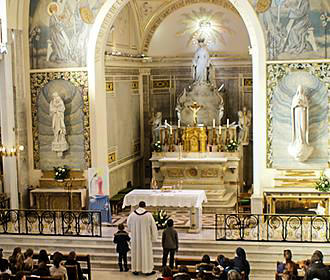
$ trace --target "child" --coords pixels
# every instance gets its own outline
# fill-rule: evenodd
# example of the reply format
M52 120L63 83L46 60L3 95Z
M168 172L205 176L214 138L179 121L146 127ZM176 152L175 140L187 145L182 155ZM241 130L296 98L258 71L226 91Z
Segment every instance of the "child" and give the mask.
M174 222L170 218L167 222L167 228L163 231L162 238L163 255L162 266L165 267L167 262L168 254L170 254L170 261L169 265L172 270L174 266L174 256L176 251L178 251L178 235L176 231L173 227Z
M124 226L123 224L119 224L117 233L115 233L114 239L114 243L118 244L117 245L116 250L119 254L118 264L121 272L123 271L122 260L124 261L124 265L125 271L128 271L129 269L127 263L127 253L129 250L128 242L130 241L130 237L129 237L127 232L125 231L124 230Z

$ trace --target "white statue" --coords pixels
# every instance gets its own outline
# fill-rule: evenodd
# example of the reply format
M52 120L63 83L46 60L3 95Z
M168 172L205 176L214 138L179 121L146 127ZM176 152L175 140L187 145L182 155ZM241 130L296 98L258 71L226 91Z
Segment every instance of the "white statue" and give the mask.
M160 129L162 118L162 112L157 112L157 113L152 115L152 117L150 121L150 123L152 126L152 142L155 143L159 140L160 136Z
M239 120L238 125L240 129L239 136L239 140L243 146L250 144L249 143L249 131L251 124L251 118L252 116L251 111L247 111L247 107L243 107L243 111L239 111L238 114Z
M210 59L208 51L204 42L204 39L199 39L198 42L199 46L194 56L192 67L193 74L193 78L194 82L200 83L201 82L208 82L209 80L209 75Z
M57 152L58 157L62 157L64 151L68 150L69 146L67 142L65 137L66 135L66 129L64 121L64 116L65 106L63 101L56 91L52 95L52 99L50 103L50 107L49 109L50 115L52 118L52 127L54 135L54 139L52 143L52 151Z
M308 137L309 131L309 107L308 100L301 85L299 85L297 89L296 94L293 96L291 108L291 117L292 135L292 139L290 145L289 143L288 151L291 156L295 158L295 160L302 162L307 160L313 151L313 147L310 146Z

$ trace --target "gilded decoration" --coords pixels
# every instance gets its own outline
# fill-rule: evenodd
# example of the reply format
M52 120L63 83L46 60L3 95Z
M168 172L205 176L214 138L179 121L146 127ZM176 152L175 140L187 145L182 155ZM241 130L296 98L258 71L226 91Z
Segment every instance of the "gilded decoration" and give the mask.
M328 97L330 94L330 82L328 76L329 71L330 73L330 64L326 63L286 63L282 64L267 64L267 78L266 113L267 139L266 146L266 164L268 169L273 167L273 148L272 144L273 138L273 117L272 104L274 96L274 91L278 86L282 79L291 73L303 72L308 73L314 76L320 80L325 86L328 92ZM327 157L330 159L330 152ZM328 112L330 107L328 105Z
M170 88L170 80L154 80L152 84L153 89L166 89Z
M198 174L198 172L196 168L192 168L188 170L188 172L189 176L194 177L196 177Z
M137 81L132 81L131 84L131 89L134 90L138 90L139 88L139 82Z
M204 178L217 178L218 176L218 169L213 168L209 168L207 169L202 169L201 172L201 177Z
M267 11L271 6L272 2L272 0L258 0L258 2L256 4L256 8L255 8L257 13L263 13Z
M245 88L246 87L253 87L253 79L249 78L244 78L243 83Z
M86 71L80 71L68 72L51 72L31 73L30 77L31 93L31 105L32 123L33 145L34 168L40 169L40 147L39 138L38 117L37 112L38 110L37 105L38 97L41 93L42 90L49 82L57 80L62 80L70 82L74 87L81 89L82 98L83 102L83 119L84 129L83 133L84 139L84 157L86 169L91 166L90 132L89 111L88 83L88 75Z
M184 177L184 169L176 168L168 168L167 170L169 178L170 177Z
M113 81L106 81L106 92L109 93L113 93L114 89L114 85Z
M111 152L109 153L108 154L108 165L109 165L114 162L116 161L116 152Z

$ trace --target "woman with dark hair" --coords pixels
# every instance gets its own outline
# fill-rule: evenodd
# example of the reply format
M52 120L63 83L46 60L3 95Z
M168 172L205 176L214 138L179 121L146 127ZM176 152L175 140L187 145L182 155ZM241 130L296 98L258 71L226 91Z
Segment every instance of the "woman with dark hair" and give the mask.
M18 272L23 270L24 261L24 257L21 251L21 248L19 247L15 247L17 248L14 248L12 255L9 257L10 269L12 273L12 274L16 274Z
M200 272L205 271L212 271L214 267L214 266L211 262L209 255L204 255L202 258L202 262L196 266L196 271Z
M26 276L25 276L24 272L20 271L18 272L17 272L14 278L14 280L26 280Z
M245 274L245 279L248 280L249 278L250 271L250 267L249 263L246 259L246 254L244 249L240 247L239 246L236 250L236 255L233 261L233 269L234 269L240 273L244 272Z
M51 263L50 262L47 251L43 249L39 251L38 263L45 262L47 264Z
M42 277L46 276L50 276L50 272L48 266L47 268L47 264L43 261L38 264L38 268L33 270L32 273L34 275L40 276Z
M24 263L24 271L32 271L34 263L33 260L33 253L34 253L32 249L30 247L29 250L28 248L24 254L25 258Z
M62 265L63 255L59 252L55 252L53 256L53 265L50 269L50 272L51 276L57 276L61 277L61 280L68 280L68 277L66 268Z

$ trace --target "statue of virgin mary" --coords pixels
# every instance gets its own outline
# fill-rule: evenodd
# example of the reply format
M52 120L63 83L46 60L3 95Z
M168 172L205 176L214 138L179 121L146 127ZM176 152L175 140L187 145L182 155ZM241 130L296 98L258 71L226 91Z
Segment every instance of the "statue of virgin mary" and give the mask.
M288 151L291 156L295 158L295 160L302 162L307 160L313 151L313 147L309 145L309 105L308 100L301 85L299 85L297 89L296 94L293 96L291 108L291 116L292 138L290 145L289 143Z

